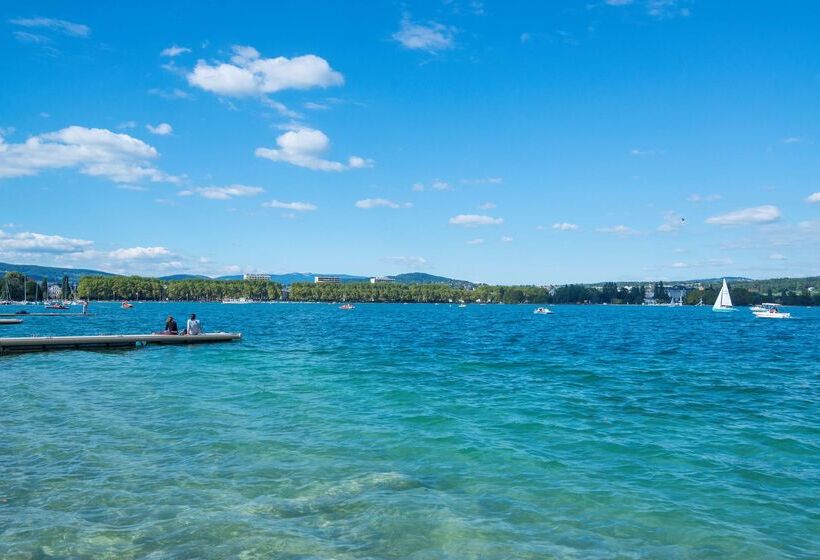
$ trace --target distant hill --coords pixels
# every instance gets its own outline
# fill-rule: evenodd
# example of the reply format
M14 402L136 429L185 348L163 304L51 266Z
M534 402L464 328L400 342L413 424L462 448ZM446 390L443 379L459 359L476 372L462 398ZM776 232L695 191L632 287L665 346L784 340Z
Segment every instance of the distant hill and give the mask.
M116 276L115 274L91 269L80 269L40 266L36 265L14 264L0 262L0 277L8 272L19 272L34 280L40 281L45 278L50 283L61 283L63 275L67 275L71 284L76 284L82 276Z
M407 273L391 276L397 283L408 284L445 284L449 286L460 287L470 287L476 285L471 282L418 272Z

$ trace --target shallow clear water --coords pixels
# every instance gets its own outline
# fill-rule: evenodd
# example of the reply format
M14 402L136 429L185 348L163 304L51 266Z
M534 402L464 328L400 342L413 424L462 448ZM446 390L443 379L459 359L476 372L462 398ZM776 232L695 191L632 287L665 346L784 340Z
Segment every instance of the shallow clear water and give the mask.
M719 315L706 308L555 306L553 316L532 315L533 306L361 305L347 312L330 305L139 304L128 312L113 304L93 304L89 318L27 318L23 325L0 328L0 336L159 331L167 314L199 313L207 330L242 330L242 343L95 352L66 352L0 357L0 558L539 558L817 558L820 554L819 309L794 308L790 321L756 321L746 309Z

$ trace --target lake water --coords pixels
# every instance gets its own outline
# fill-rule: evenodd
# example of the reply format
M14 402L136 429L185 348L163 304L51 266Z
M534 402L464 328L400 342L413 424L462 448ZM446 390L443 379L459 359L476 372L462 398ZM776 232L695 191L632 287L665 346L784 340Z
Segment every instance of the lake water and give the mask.
M21 326L0 326L0 335L135 333L161 329L166 315L197 312L207 330L242 330L242 343L93 352L63 352L0 357L0 558L17 558L474 559L716 558L759 559L820 557L820 309L792 308L794 320L755 320L747 309L717 315L709 309L555 305L553 315L532 315L533 306L357 305L352 312L321 304L144 304L123 311L115 304L92 304L93 318L28 318Z

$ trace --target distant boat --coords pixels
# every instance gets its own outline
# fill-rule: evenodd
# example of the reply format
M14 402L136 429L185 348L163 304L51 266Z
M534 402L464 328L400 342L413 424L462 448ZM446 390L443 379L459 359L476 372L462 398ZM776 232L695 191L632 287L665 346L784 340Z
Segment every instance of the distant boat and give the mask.
M123 301L121 305L121 308L124 309L128 309L133 308L133 305L126 301Z
M253 303L253 300L252 300L245 298L226 298L222 300L223 305L224 304L248 304Z
M545 307L538 307L532 312L535 314L544 315L553 313L552 311Z
M722 287L713 306L712 310L715 312L729 312L736 311L732 304L730 293L725 279L723 279Z
M351 310L355 308L355 306L351 304L344 304L340 306L339 305L339 309L344 310Z
M53 303L49 303L45 304L45 308L47 309L58 310L65 310L69 308L67 306L60 303L55 302Z
M777 304L773 303L762 303L759 307L762 309L758 311L752 311L756 318L779 319L784 319L792 317L789 312L781 312Z
M465 308L468 306L464 303L462 303L457 307L461 308Z

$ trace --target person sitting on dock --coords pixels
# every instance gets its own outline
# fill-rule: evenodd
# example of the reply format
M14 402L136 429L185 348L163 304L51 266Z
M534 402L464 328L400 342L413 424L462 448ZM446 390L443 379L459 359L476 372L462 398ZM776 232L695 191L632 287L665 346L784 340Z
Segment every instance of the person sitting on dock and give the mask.
M191 314L187 322L186 327L184 334L191 335L198 335L203 333L202 327L200 321L196 318L196 314Z
M165 323L165 329L164 334L174 335L178 335L178 326L176 321L173 317L169 315Z

